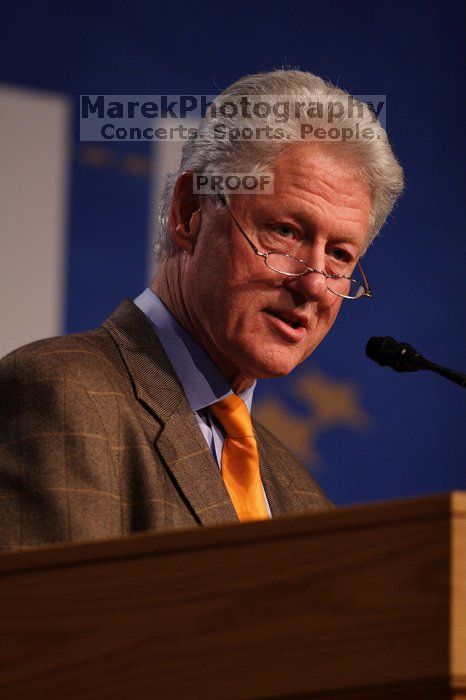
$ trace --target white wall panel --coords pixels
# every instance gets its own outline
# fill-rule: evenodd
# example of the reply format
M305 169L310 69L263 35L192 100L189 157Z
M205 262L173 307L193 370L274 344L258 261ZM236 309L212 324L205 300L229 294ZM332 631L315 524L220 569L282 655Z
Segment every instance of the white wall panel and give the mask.
M68 100L64 97L2 85L0 89L0 357L16 347L36 339L61 333L64 293L66 209L68 194L69 131L70 112Z

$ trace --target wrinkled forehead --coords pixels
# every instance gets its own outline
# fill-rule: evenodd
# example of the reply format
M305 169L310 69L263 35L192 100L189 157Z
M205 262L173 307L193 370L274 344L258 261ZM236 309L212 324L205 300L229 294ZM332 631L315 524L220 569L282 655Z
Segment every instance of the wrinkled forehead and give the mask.
M261 170L271 175L273 179L272 191L235 197L230 200L236 211L244 216L265 215L291 217L305 225L309 224L330 227L334 226L339 229L348 229L348 233L355 234L366 238L371 210L371 194L369 188L363 180L354 162L346 156L344 150L337 147L323 148L316 144L297 144L285 149Z
M360 164L352 153L345 149L344 144L330 143L295 143L285 148L271 159L267 167L279 184L291 182L302 186L306 180L310 182L331 176L352 185L366 187L359 173Z

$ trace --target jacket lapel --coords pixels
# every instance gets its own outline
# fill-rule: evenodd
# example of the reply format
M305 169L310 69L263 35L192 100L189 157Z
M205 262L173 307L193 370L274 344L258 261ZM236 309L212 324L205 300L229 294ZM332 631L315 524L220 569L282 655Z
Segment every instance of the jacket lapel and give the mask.
M261 477L273 517L304 513L312 511L325 510L333 507L318 485L304 467L294 460L288 451L266 430L257 421L253 421L258 443Z
M282 461L278 452L272 452L266 448L263 437L257 429L257 424L255 424L256 435L258 442L259 459L261 476L273 518L293 511L293 506L295 506L295 496L290 491L290 486L291 478L288 472L287 465Z
M157 418L154 434L154 446L176 484L183 498L201 525L213 525L239 521L217 466L197 424L196 419L187 401L180 383L153 329L143 313L130 301L124 301L103 325L112 336L118 347L132 380L137 399Z

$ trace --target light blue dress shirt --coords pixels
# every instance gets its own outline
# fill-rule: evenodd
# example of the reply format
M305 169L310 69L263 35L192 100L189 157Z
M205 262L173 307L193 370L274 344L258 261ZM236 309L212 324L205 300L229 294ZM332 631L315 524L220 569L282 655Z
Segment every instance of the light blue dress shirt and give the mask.
M224 441L224 432L219 423L213 419L208 407L233 392L231 388L215 365L203 349L187 332L152 290L147 289L133 301L145 315L154 329L181 384L189 404L195 414L197 422L218 466L221 470L221 458ZM240 395L250 412L256 381ZM270 517L271 514L266 496L265 498Z

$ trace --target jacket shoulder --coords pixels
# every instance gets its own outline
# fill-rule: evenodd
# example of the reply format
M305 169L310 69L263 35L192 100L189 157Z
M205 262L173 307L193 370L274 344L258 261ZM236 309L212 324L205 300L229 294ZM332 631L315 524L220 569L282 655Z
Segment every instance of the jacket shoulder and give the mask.
M62 377L66 374L71 379L75 379L86 385L104 389L113 384L115 373L125 376L124 367L118 350L111 336L104 328L79 333L39 340L16 349L0 360L0 384L4 386L18 382L25 383L50 380Z

